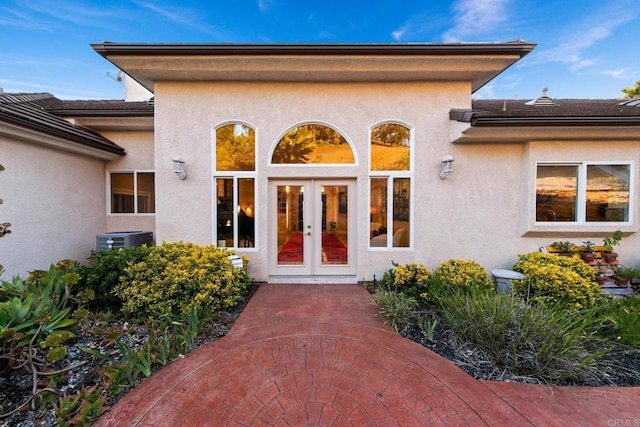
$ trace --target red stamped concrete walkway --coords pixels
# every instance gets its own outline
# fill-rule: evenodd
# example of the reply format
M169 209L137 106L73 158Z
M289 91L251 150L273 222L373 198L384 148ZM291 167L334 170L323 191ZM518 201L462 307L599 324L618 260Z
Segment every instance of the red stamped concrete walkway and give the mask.
M201 348L173 363L142 383L100 419L96 426L418 426L441 425L551 425L640 426L640 388L569 388L536 386L475 380L447 360L419 345L400 337L384 324L376 305L367 291L359 285L269 285L261 286L227 336Z

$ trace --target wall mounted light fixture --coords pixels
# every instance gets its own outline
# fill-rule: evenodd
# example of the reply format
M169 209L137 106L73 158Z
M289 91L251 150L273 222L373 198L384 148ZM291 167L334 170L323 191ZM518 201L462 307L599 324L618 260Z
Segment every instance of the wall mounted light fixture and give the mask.
M451 155L447 154L441 161L441 165L440 178L444 180L448 178L451 173L453 169L452 166L454 160L455 160Z
M177 156L172 159L173 163L174 172L179 179L184 180L187 178L187 173L185 167L185 160L180 157L181 156Z

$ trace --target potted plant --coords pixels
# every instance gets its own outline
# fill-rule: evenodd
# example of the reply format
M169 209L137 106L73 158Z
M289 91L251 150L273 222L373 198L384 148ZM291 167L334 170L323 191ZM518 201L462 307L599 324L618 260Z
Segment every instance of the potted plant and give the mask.
M553 248L559 255L564 256L573 256L576 246L574 243L567 241L564 242L559 241L551 243L550 247Z
M631 267L627 267L619 265L614 268L615 277L617 283L623 285L628 285L630 281L630 284L632 287L637 288L640 286L640 269Z
M623 235L621 230L616 230L612 235L603 239L603 257L606 263L613 263L617 259L618 255L617 253L613 252L613 248L619 245L622 239Z
M594 248L593 250L594 243L590 241L586 241L582 243L584 244L583 248L581 248L581 252L580 254L582 258L586 263L590 263L595 261L595 257Z

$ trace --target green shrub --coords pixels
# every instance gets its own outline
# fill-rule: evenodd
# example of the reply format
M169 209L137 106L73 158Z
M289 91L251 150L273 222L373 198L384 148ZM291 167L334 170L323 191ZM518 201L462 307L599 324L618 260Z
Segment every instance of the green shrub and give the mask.
M595 270L578 258L565 257L537 252L533 252L523 255L519 255L519 259L514 266L514 270L520 272L525 276L523 280L514 280L513 293L529 300L553 304L560 302L568 308L577 310L593 306L600 292L600 288L595 279Z
M488 291L494 289L494 285L485 268L474 261L470 260L459 260L451 259L441 264L435 271L435 275L445 281L451 287L463 291Z
M393 268L386 270L383 275L382 285L385 290L396 290L402 292L415 298L425 291L429 281L433 276L433 272L421 264L412 263L401 265L392 262Z
M587 357L589 353L585 347L594 319L586 315L576 315L561 306L528 305L523 299L500 293L468 295L461 293L449 295L444 313L449 324L460 337L473 343L495 359L498 365L508 369L519 375L536 377L547 380L555 380L575 378L595 372L598 368L595 360L597 353Z
M380 289L373 297L379 307L381 313L385 318L385 324L389 324L398 332L404 331L412 322L412 314L417 305L415 298L404 294L400 291Z
M231 307L242 301L249 286L249 279L245 268L234 268L228 257L231 252L211 245L203 246L190 243L177 242L151 247L148 254L142 261L127 266L114 293L124 301L122 309L125 314L148 316L154 318L187 314L195 308L199 310L207 308L213 311Z
M105 309L114 309L119 310L122 305L122 300L113 292L119 283L121 277L124 273L124 269L130 264L134 264L142 261L146 258L152 248L144 245L140 246L110 250L92 251L88 259L89 267L85 269L83 276L84 280L83 287L93 293L94 297L90 305L92 308Z
M624 298L622 299L607 299L606 311L604 315L611 328L608 335L612 336L616 341L622 344L636 347L640 346L640 298Z

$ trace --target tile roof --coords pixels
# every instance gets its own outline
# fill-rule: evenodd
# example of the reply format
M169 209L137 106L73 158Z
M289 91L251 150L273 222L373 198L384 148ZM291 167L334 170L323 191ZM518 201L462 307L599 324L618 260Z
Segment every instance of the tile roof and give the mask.
M135 102L119 100L60 100L56 98L52 100L47 100L46 107L56 114L64 116L116 116L120 117L125 116L133 117L146 116L153 116L154 112L154 105L153 101L145 101Z
M636 126L640 125L640 107L639 103L627 100L615 99L554 99L548 98L541 102L534 102L538 100L520 100L508 99L476 100L472 101L472 110L451 110L450 115L451 119L470 123L474 126L548 125L603 125L618 126L627 125Z
M82 145L118 155L125 155L124 149L113 142L90 129L78 126L66 120L53 112L51 106L66 102L59 100L49 93L0 93L0 120L28 129L40 132Z

